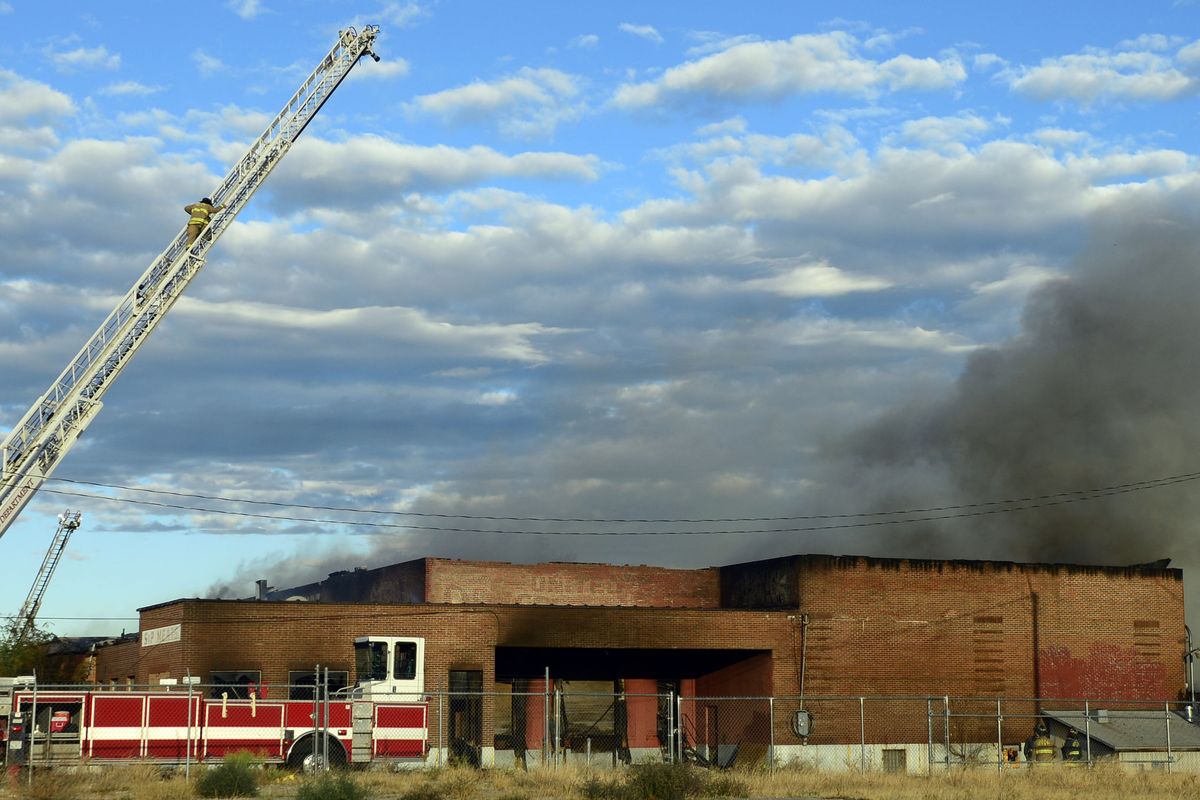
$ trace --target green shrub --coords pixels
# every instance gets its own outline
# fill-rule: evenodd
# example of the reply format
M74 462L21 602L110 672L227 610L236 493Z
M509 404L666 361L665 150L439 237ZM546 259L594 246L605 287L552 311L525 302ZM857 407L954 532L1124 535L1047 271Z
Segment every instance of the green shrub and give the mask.
M207 798L254 797L258 795L258 787L253 756L248 753L235 753L225 757L221 765L207 769L201 774L196 783L195 788L198 795Z
M367 800L368 794L366 788L356 782L349 776L343 773L325 773L302 784L297 794L297 800Z
M699 771L684 764L668 764L652 763L634 765L631 769L627 787L634 797L646 800L684 800L706 794L705 778Z

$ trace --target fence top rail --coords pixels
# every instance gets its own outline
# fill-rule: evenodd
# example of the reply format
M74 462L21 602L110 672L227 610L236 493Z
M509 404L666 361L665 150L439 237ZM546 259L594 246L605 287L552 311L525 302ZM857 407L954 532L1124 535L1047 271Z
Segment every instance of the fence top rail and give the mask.
M948 702L952 711L955 704L1028 704L1043 709L1074 711L1113 709L1149 710L1181 709L1193 704L1190 700L1174 698L1035 697L902 694L790 695L701 695L686 693L656 693L579 691L559 687L558 694L576 697L677 698L683 701L755 701L798 704L827 703L932 702L940 707ZM253 685L214 683L185 683L181 680L176 684L46 684L30 682L12 685L12 691L19 693L91 693L118 694L131 692L183 694L189 692L209 694L230 689L242 691L258 689L260 699L286 699L293 691L307 695L306 700L322 688L311 683L296 684L264 682ZM420 696L431 698L442 696L506 696L540 698L554 693L554 689L539 691L452 691L448 689L425 689ZM330 699L344 699L331 686Z

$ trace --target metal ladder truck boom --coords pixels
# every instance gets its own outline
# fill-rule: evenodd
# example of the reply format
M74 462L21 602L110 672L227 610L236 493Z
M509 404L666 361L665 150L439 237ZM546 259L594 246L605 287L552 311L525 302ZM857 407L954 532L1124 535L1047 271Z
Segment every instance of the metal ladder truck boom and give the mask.
M226 229L356 63L366 54L379 61L372 48L380 28L367 25L360 33L352 28L342 31L333 47L209 197L226 210L214 216L191 247L187 245L185 226L163 252L159 254L51 386L37 400L0 444L0 537L5 532L71 448L101 408L100 398L203 266L207 251Z
M32 632L36 618L49 583L65 550L71 535L81 525L81 513L67 510L58 517L59 524L54 538L35 579L28 595L15 620L16 640L21 642Z

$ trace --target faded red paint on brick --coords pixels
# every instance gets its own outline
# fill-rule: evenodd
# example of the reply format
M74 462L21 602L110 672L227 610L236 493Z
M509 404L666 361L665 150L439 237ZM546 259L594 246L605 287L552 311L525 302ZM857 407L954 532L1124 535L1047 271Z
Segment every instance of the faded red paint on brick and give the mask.
M310 670L316 663L353 672L350 639L365 635L413 635L427 638L427 686L444 689L450 669L481 669L486 687L494 684L496 648L707 649L747 651L742 661L705 674L663 675L651 659L633 678L691 679L700 695L798 695L802 676L806 696L1088 697L1158 701L1176 698L1184 685L1183 583L1179 570L799 556L724 569L695 570L567 564L516 565L425 559L425 603L305 603L182 600L142 609L141 630L181 623L183 641L141 649L137 643L100 649L96 677L147 681L150 675L201 675L224 669L260 669L265 684L285 684L289 670ZM925 702L878 704L864 723L868 742L926 740ZM814 741L858 741L858 702L822 705L814 703ZM776 719L777 742L792 741L786 713ZM1005 738L1024 739L1023 720L1005 722ZM731 604L771 604L771 608L717 608L722 596ZM492 709L485 704L485 731L490 730ZM1014 717L1028 708L1008 707Z
M531 565L437 559L426 559L426 601L432 603L473 603L535 605L558 605L711 608L719 608L719 573L717 569L686 570L647 566L616 566L603 564L544 563Z

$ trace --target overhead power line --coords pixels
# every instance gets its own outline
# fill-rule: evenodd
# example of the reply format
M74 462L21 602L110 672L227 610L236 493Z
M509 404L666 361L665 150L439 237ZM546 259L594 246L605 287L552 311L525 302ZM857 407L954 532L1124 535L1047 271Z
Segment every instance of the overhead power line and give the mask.
M281 502L140 487L52 477L48 481L174 497L271 507L387 516L392 517L402 516L437 519L461 519L493 521L612 524L702 524L870 518L910 514L922 514L969 510L1032 503L1071 497L1102 497L1114 493L1154 488L1200 479L1200 471L1108 486L989 501L880 511L826 514L744 517L675 518L599 518L483 515L407 511ZM79 494L74 496L140 502L134 499ZM59 494L70 495L65 490Z
M1084 502L1199 480L1200 472L1094 489L1044 495L1017 499L899 511L835 515L817 515L773 518L632 520L596 519L524 518L413 514L365 509L327 507L323 509L354 513L423 516L514 521L609 523L670 523L739 522L848 519L862 517L864 521L788 527L699 530L617 530L613 531L492 529L335 519L269 514L177 504L131 498L122 498L62 490L42 490L53 494L184 511L279 521L397 530L415 530L454 533L575 536L676 536L799 533L886 526L985 516ZM300 508L321 508L316 507L203 496L207 499L238 503L251 503ZM183 494L154 490L147 490L164 494ZM898 518L881 519L884 515Z

